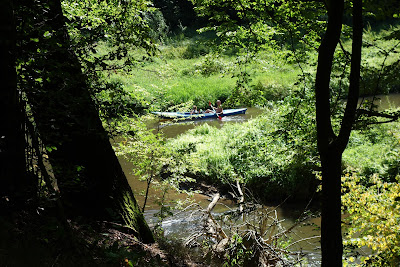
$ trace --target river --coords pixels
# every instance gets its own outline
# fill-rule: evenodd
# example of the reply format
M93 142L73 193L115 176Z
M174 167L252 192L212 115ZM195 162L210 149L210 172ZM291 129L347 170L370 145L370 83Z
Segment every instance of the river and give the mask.
M305 221L295 228L290 235L292 243L302 239L309 239L306 241L300 242L291 248L294 251L301 251L307 254L308 266L320 266L321 257L320 246L320 238L312 238L320 235L320 218L312 218ZM240 123L246 121L262 114L263 110L256 108L249 108L245 114L228 117L223 117L222 120L213 119L209 120L201 120L190 122L182 122L176 123L170 121L164 122L158 121L154 121L148 126L162 132L166 138L173 138L187 131L205 123L215 127L220 128L224 125L230 123ZM176 212L174 216L167 218L161 223L166 237L185 238L196 229L201 226L199 217L194 216L190 216L190 211L184 212ZM300 203L298 204L284 205L280 207L276 208L278 216L284 227L290 227L301 216L306 204ZM140 193L146 189L146 183L138 180L131 172L132 168L130 163L120 157L121 164L140 206L143 205L144 197ZM160 192L151 187L148 201L144 214L149 224L154 225L157 221L155 215L159 210L158 200L161 196ZM390 95L381 95L377 96L374 102L382 110L388 108L400 106L400 94L394 94ZM236 204L231 201L226 199L222 199L213 211L216 214L220 214L236 207ZM194 194L192 200L198 203L204 208L210 203L210 197L202 194ZM171 192L168 195L168 201L181 200L188 196ZM263 206L266 211L275 208L271 206ZM367 99L373 99L369 97Z
M381 111L392 108L400 107L400 94L391 94L387 95L378 95L374 97L370 97L360 98L359 103L364 100L370 100L370 101L374 100L374 105L376 105L377 106L379 111Z

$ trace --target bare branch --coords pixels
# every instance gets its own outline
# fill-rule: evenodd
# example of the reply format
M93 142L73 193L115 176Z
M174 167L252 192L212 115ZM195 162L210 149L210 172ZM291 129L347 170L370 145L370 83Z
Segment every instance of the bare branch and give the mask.
M365 115L368 117L378 117L391 119L393 121L397 120L400 116L400 111L387 113L370 110L362 109L357 109L357 117L358 119L361 115Z

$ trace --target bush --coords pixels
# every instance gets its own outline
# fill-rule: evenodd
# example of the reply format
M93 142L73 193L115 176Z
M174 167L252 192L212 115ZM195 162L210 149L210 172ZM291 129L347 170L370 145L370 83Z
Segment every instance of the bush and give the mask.
M134 114L142 114L148 106L148 102L144 99L142 95L135 90L127 90L125 86L121 82L117 80L111 80L105 84L105 89L96 94L96 99L100 109L100 113L103 118L108 119L118 118L124 116L131 116Z
M169 31L169 29L168 25L167 25L163 15L162 12L157 9L154 9L154 10L146 12L145 14L145 18L151 30L150 33L151 38L154 40L160 41L162 43L166 38Z
M204 76L209 76L215 74L219 74L224 73L226 68L226 64L219 59L217 55L214 55L210 54L206 56L205 56L203 61L197 64L195 64L195 73L199 73Z
M344 246L350 250L347 257L347 262L354 264L356 257L360 263L360 266L399 266L400 262L400 183L399 185L400 176L397 177L397 181L393 183L384 182L378 175L373 175L370 179L353 174L348 174L342 178L343 184L343 193L342 200L347 215L344 221L348 224ZM365 247L369 247L369 250L357 250ZM366 178L368 181L368 186L364 185Z
M399 150L400 144L400 123L395 123L376 125L362 131L353 131L350 140L348 149L344 152L343 159L348 169L348 173L342 178L342 200L344 211L347 215L344 220L346 224L346 239L344 243L347 250L347 263L353 264L357 260L360 266L398 266L400 262L400 231L399 227L400 215L400 188L399 184L400 154Z
M198 57L207 55L210 51L210 48L203 43L199 42L191 42L187 47L182 56L182 58L187 59L198 58Z
M376 125L360 131L353 131L349 141L348 147L343 154L344 167L349 167L355 170L363 176L369 176L375 174L379 174L381 178L388 182L393 182L400 168L398 153L400 146L398 139L400 132L400 123L389 123L391 124Z

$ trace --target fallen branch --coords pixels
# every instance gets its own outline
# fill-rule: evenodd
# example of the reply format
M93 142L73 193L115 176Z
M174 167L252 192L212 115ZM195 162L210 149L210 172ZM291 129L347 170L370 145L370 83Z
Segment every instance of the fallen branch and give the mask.
M357 109L357 118L358 118L362 115L364 115L368 117L378 117L390 119L393 121L399 119L400 115L400 111L396 112L392 112L388 113L375 111L371 110L361 109Z
M288 245L286 248L288 248L300 242L302 242L308 240L317 238L321 238L320 234L319 236L315 236L301 239Z
M208 214L208 219L206 224L206 228L208 225L209 231L207 232L212 233L213 233L214 230L218 235L216 236L220 236L219 240L227 238L227 236L220 225L216 222L212 214L211 213L212 209L214 208L218 201L220 197L220 194L218 193L215 195L214 195L213 199L209 205L206 210L207 216ZM215 230L213 229L214 227L215 229Z
M244 207L243 209L244 203L244 195L241 189L240 184L238 180L236 180L236 184L237 188L238 191L240 196L239 199L239 212L241 212L242 214Z

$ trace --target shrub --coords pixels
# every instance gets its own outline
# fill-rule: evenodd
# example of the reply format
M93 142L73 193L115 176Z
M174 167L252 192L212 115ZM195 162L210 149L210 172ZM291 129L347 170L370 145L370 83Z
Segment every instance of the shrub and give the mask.
M343 185L343 191L342 202L348 215L344 219L348 226L346 231L344 244L350 251L346 260L354 265L355 257L359 258L360 266L399 266L400 262L400 186L399 182L400 176L397 177L397 181L393 183L384 182L378 175L373 175L370 179L353 173L345 175L342 179ZM366 178L369 181L369 185L365 185ZM367 247L369 250L363 249L359 249Z
M203 43L199 42L191 42L186 48L186 49L182 55L182 58L187 59L198 58L198 57L207 55L210 51L210 48Z
M209 76L213 74L220 74L224 72L226 68L224 63L219 59L217 55L214 55L210 54L205 56L203 62L202 60L199 64L195 64L195 73L199 73L204 76Z
M117 118L123 116L130 116L134 114L142 114L145 109L147 109L148 103L143 97L137 90L127 90L125 86L121 82L117 80L111 80L105 84L105 89L96 94L96 99L100 109L100 113L104 119L108 119Z

